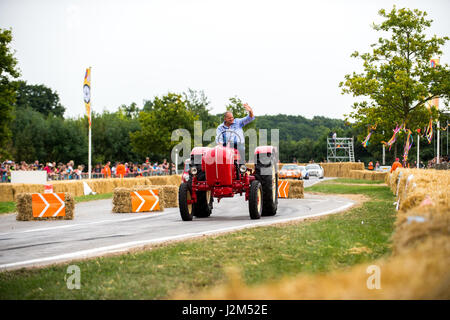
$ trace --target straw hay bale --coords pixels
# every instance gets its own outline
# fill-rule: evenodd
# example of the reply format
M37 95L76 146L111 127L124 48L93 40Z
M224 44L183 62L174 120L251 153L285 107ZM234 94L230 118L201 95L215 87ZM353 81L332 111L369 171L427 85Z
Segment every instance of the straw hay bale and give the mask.
M113 205L112 212L117 213L131 213L132 211L132 204L131 197L130 193L132 189L119 187L114 189L113 196Z
M148 179L143 177L141 178L119 178L109 179L114 187L114 188L119 187L127 188L131 188L137 185L145 185L147 180Z
M389 173L387 172L373 172L372 176L372 180L377 181L384 181L386 177Z
M98 194L111 193L112 193L115 187L114 182L110 179L89 179L91 180L86 180L86 182L92 190Z
M416 182L411 182L407 189L402 191L399 199L400 203L399 210L406 211L420 205L421 202L427 198L437 207L449 208L449 192L447 188L440 186L435 186L431 184L426 187L422 185L416 185L415 186Z
M392 192L395 194L397 189L397 185L399 178L403 178L410 173L410 169L405 169L399 168L401 169L396 169L394 172L390 173L387 183L390 187Z
M9 183L1 183L0 186L0 200L1 202L8 201L14 201L14 197L12 185Z
M400 203L400 210L405 211L415 207L421 203L427 196L435 206L449 207L449 197L448 186L450 182L450 172L430 169L429 170L411 169L398 169L399 172L393 172L389 180L394 195L397 191L397 178L398 180L398 200ZM412 174L412 180L407 184L407 180ZM400 171L402 174L400 177Z
M337 163L320 163L324 170L324 176L331 177L342 177L349 178L351 177L350 172L352 170L364 170L364 164L362 163L346 162L341 162Z
M120 187L131 188L137 185L150 185L154 184L161 185L172 185L179 186L181 183L181 175L172 175L168 176L141 177L135 178L116 178L102 179L76 180L48 181L49 184L53 185L53 191L60 193L70 193L74 196L80 196L84 195L84 187L83 182L86 182L93 191L99 194L112 193L115 188ZM16 184L6 183L4 184L0 184L0 201L15 201L16 195L20 193L40 193L44 191L44 185L40 184Z
M172 175L168 176L156 176L148 177L147 180L148 182L149 180L150 184L157 185L174 185L179 186L181 183L181 175Z
M367 170L350 170L348 178L363 180L378 181L384 181L386 177L389 174L386 172L379 172Z
M13 183L15 184L11 184L12 188L13 194L14 199L17 200L17 195L21 194L22 193L40 193L44 192L44 185L40 184L31 184L17 183Z
M289 186L288 199L300 199L304 198L304 184L303 180L285 179L289 182Z
M79 181L53 181L48 183L53 185L53 191L55 192L59 192L70 193L74 196L80 196L84 195L84 189L82 181L77 180Z
M111 193L112 193L114 189L114 185L112 179L89 179L91 180L86 180L86 182L92 190L98 194Z
M179 206L178 199L178 195L179 187L175 185L157 185L155 186L151 186L151 188L157 187L160 191L160 199L163 204L164 208L172 208L177 207Z
M166 176L150 176L152 177L148 177L147 180L148 181L153 185L168 185L169 183L168 177Z
M73 220L74 216L74 212L75 202L74 197L69 193L64 193L65 201L64 199L65 207L65 216L55 217L33 217L32 208L32 193L21 193L16 195L16 205L17 211L16 220L20 221L41 220Z
M132 209L131 192L135 191L148 190L158 190L159 201L160 211L162 211L167 207L171 207L178 206L178 187L174 186L170 186L146 185L137 185L131 188L126 188L120 187L114 189L113 198L113 207L112 212L117 213L131 213ZM176 188L176 194L174 195L173 193Z
M166 208L178 207L178 193L179 187L174 185L140 185L142 186L137 186L132 189L137 190L143 190L156 189L159 191L160 203Z
M395 232L392 237L394 254L398 254L409 248L421 243L426 239L433 237L438 237L443 236L450 237L450 216L448 208L442 207L435 207L431 205L425 205L414 208L405 213L399 213L396 223Z

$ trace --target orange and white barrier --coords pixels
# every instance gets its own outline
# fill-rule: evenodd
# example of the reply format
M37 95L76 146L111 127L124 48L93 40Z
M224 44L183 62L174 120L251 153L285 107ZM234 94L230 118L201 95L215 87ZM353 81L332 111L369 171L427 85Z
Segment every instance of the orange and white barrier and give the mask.
M289 188L289 181L283 180L284 181L279 180L278 183L278 198L288 198Z
M66 215L65 208L65 193L36 193L32 195L32 211L33 217L40 217L38 218L47 217L63 217Z
M160 210L159 195L158 197L159 191L156 189L149 189L151 190L146 190L132 191L131 194L132 208L132 212L139 212L158 211Z

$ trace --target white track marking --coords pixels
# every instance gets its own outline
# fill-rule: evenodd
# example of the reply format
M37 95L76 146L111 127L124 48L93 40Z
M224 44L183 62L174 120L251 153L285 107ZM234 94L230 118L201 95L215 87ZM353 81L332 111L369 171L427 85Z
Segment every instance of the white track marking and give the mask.
M133 217L122 219L112 219L83 223L67 225L51 227L43 228L39 228L27 230L12 232L0 233L0 236L16 234L25 233L45 231L53 230L58 229L72 228L77 227L81 227L89 225L106 223L128 221L140 219L151 218L157 216L159 216L170 213L166 211L162 211L162 212L155 213L148 215Z

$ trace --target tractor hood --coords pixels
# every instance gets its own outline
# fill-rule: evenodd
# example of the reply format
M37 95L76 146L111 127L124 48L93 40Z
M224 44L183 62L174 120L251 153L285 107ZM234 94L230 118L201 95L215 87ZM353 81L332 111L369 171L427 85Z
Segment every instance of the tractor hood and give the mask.
M213 186L231 186L234 174L234 160L237 158L235 149L221 146L217 146L214 148L212 148L206 151L204 157L206 172L206 180L208 185Z

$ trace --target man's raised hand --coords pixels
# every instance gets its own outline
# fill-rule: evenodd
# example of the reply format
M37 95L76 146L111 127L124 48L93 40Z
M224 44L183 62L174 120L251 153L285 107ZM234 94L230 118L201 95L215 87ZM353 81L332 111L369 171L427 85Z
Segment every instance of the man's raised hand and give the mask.
M252 119L254 116L253 111L251 107L246 103L244 103L243 106L248 113L249 111L249 115Z

